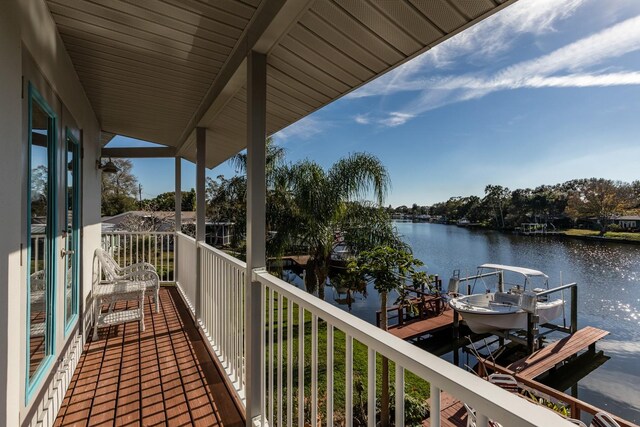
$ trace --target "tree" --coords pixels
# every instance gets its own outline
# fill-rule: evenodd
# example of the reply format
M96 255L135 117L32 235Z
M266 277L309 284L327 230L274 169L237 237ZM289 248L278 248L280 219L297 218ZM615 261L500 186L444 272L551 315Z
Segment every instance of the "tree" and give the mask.
M613 215L623 213L628 208L631 196L630 185L621 182L604 179L592 178L576 182L575 189L570 194L568 199L566 213L574 219L583 218L596 218L600 224L601 234L604 234L607 225Z
M31 215L37 217L45 217L47 214L48 192L48 167L45 165L39 165L31 170Z
M636 209L640 209L640 180L636 180L631 183L631 192L630 196L631 200L630 204L631 208Z
M174 211L175 207L175 192L166 192L162 193L151 199L143 200L142 204L145 209L152 211Z
M275 170L283 163L286 152L285 148L276 145L272 137L268 137L266 140L265 152L265 164L267 183L268 187L273 182ZM229 161L230 164L235 167L236 171L244 175L247 170L247 155L245 151L232 157Z
M181 211L195 211L196 203L196 196L195 189L191 187L190 191L182 192L181 199Z
M510 191L507 187L503 187L499 185L487 185L485 188L485 195L483 202L485 203L493 209L497 227L503 228L505 227L504 212L511 195Z
M115 173L102 173L102 214L110 216L136 209L135 195L138 188L138 181L136 176L132 172L132 162L128 159L114 159L113 162L119 170Z
M232 244L237 247L241 238L244 234L246 227L246 177L242 176L235 176L227 180L223 175L219 175L215 180L207 177L206 188L206 197L208 202L206 208L206 215L212 222L230 222L234 223L233 241Z
M323 284L327 278L330 257L338 233L342 232L340 227L348 223L354 228L358 224L365 225L368 221L382 216L371 218L362 216L364 211L353 208L349 203L354 203L372 193L374 196L376 209L383 210L382 205L390 184L386 169L377 157L364 153L355 153L341 159L326 171L315 162L308 160L276 168L273 173L271 196L281 201L280 206L286 207L270 218L272 230L276 231L275 243L271 248L278 251L288 246L302 246L308 248L308 252L311 257L307 265L307 284L313 289L317 287L323 296ZM350 233L343 233L347 244ZM390 218L387 222L391 226Z
M370 278L374 284L374 288L379 292L381 316L380 326L383 330L388 331L387 305L388 294L403 287L404 283L409 279L413 280L415 286L426 282L426 273L417 271L416 268L424 265L421 261L415 258L408 249L379 246L371 250L362 252L357 259L349 263L348 270L361 276ZM381 425L385 427L389 425L389 373L388 360L383 356L382 361L381 408Z

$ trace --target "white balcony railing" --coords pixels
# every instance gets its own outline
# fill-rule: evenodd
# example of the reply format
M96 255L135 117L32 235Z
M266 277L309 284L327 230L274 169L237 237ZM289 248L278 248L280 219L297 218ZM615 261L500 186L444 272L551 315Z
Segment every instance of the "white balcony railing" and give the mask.
M196 239L182 233L176 233L177 252L176 257L177 261L176 278L176 282L179 286L182 295L193 314L195 314L197 274L196 275L197 260Z
M206 244L200 242L199 247L201 259L200 267L201 281L202 285L200 289L200 315L198 320L240 400L244 402L245 398L245 358L244 325L245 319L244 300L246 264L229 255Z
M486 427L490 419L504 426L572 426L552 411L532 404L323 301L312 295L263 271L253 272L253 286L262 286L262 349L256 354L245 354L245 263L181 233L175 234L175 239L165 233L149 233L145 241L140 233L111 233L103 237L103 243L113 245L115 255L120 254L122 263L145 260L161 266L165 265L160 256L157 262L154 254L164 254L165 259L173 260L175 241L177 266L176 284L192 311L242 404L245 400L247 358L260 357L264 372L261 384L264 398L261 424L272 426L328 425L343 424L348 427L358 423L375 426L378 408L380 380L378 363L381 355L390 360L395 426L405 426L405 393L411 393L404 380L420 378L430 384L431 426L440 426L440 398L442 390L477 410L477 427ZM150 252L143 242L150 241L154 249L157 241L161 250ZM144 252L131 249L132 243L145 250L148 258L141 258ZM364 354L367 366L356 366ZM361 403L360 413L355 415L356 399ZM169 262L171 274L175 271Z
M121 266L127 265L140 262L148 262L156 267L161 282L174 282L175 278L174 269L175 265L174 254L174 232L131 232L117 231L102 234L102 243L103 249L107 250Z

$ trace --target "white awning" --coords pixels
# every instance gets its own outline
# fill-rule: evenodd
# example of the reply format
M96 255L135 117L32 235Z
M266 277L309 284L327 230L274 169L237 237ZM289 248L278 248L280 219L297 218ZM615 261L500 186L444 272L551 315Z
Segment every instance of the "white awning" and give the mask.
M540 271L527 268L497 264L482 264L477 268L485 268L498 270L509 271L521 274L530 277L534 277L538 276L548 278L547 275Z

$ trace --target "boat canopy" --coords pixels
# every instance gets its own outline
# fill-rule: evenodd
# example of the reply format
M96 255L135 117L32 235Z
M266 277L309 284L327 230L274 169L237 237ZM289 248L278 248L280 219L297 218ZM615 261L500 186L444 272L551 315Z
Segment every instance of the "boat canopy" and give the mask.
M477 268L483 268L499 270L509 271L521 274L528 277L541 277L548 278L547 275L540 271L522 267L502 265L498 264L482 264Z

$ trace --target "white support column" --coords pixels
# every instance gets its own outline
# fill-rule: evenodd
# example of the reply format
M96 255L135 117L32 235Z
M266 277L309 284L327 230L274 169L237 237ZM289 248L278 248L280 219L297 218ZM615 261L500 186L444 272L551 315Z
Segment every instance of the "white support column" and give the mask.
M175 160L174 176L175 180L174 192L175 202L175 232L177 233L182 231L181 208L182 201L181 188L181 163L182 159L176 155ZM178 239L176 234L173 241L174 253L174 281L178 282L179 267L178 258L178 251L180 250L178 247Z
M201 293L202 287L201 262L201 251L199 244L205 241L205 212L206 208L205 191L205 172L206 150L206 128L196 128L196 223L196 241L197 249L196 272L196 300L195 305L196 319L199 319L201 315L201 303L202 297Z
M264 352L263 327L260 322L263 292L261 283L252 281L252 271L266 267L266 186L265 163L266 119L266 55L251 51L247 59L247 230L247 257L245 326L246 354L246 412L247 426L251 426L256 418L264 414L263 404L265 391L262 387L262 378L264 374Z
M175 157L175 231L180 233L181 229L181 206L182 202L181 185L181 163L182 159L179 157Z

